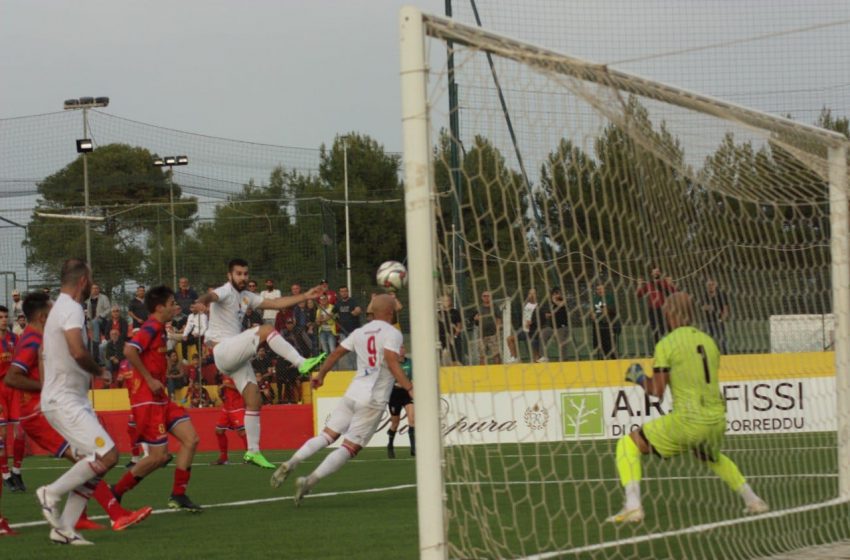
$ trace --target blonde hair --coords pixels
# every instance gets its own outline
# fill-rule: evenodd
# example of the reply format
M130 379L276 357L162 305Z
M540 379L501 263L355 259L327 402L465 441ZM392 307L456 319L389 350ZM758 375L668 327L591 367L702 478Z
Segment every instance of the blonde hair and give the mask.
M671 320L679 326L692 325L694 317L693 301L687 292L681 291L672 294L667 297L663 306L663 312L669 316Z

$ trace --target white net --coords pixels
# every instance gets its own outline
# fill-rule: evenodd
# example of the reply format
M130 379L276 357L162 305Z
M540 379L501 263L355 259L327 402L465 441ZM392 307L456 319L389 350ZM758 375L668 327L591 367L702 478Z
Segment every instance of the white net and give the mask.
M830 196L846 196L846 139L839 134L769 116L427 15L429 61L439 59L448 47L450 59L430 68L428 98L434 150L438 294L448 296L439 317L444 366L440 380L450 554L462 558L573 555L608 557L757 557L848 536L847 505L839 500L837 428L842 411L837 410L834 349L836 316L849 310L833 308L830 245L849 233L830 231ZM672 290L689 291L697 305L699 327L713 336L722 351L719 382L728 407L725 451L774 510L771 514L745 518L741 500L690 453L667 460L644 457L643 502L647 517L642 524L620 527L604 522L623 502L613 451L617 438L676 407L674 402L645 397L643 391L622 381L627 365L637 360L650 370L654 344L667 330L657 305ZM847 122L824 113L819 124L841 129Z

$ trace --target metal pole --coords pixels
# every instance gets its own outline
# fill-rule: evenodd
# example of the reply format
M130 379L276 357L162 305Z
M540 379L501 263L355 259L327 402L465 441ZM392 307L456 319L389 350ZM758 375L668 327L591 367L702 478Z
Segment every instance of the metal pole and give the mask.
M403 130L405 207L408 260L410 272L411 342L417 364L416 393L417 406L421 411L417 419L418 452L416 458L418 525L419 531L420 558L427 560L444 560L448 553L444 499L439 397L439 345L437 333L435 270L434 208L433 170L431 166L427 96L427 67L423 15L415 8L408 6L401 9L400 21L402 122Z
M345 226L346 248L346 282L350 295L353 289L351 279L351 265L350 242L349 200L348 170L347 153L347 137L343 137L344 167L344 183L345 213Z
M848 216L847 147L830 147L828 151L831 249L832 310L835 317L835 378L836 382L838 446L839 497L846 500L850 498L850 412L850 337L850 240L850 217Z
M461 209L464 194L463 177L460 159L461 148L460 123L460 112L458 98L458 88L455 77L454 58L454 44L451 40L447 42L448 98L449 102L450 128L450 162L452 181L454 191L451 201L452 239L452 254L451 258L453 265L452 283L454 284L454 299L457 309L463 309L464 284L465 278L465 264L462 254L462 220ZM446 17L452 18L452 0L445 0Z
M175 218L173 183L173 167L169 167L169 177L170 199L171 225L171 241L172 263L172 289L176 289L177 285L176 254Z
M89 187L87 163L87 155L84 151L82 155L83 159L83 171L84 193L85 232L86 252L86 261L94 274L91 250L91 241L89 215ZM83 138L88 139L88 133L87 108L83 107L82 111L83 115Z

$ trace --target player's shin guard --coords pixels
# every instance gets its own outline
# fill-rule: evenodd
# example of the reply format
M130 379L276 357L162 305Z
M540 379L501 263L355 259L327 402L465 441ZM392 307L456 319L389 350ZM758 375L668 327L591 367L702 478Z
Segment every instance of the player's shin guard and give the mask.
M642 472L640 451L636 444L628 434L618 441L616 449L616 463L622 486L624 487L626 494L626 509L632 509L640 507L640 481L642 477Z
M260 411L246 410L244 420L246 437L247 439L247 450L251 452L260 452L260 435L261 431L260 422Z
M708 465L714 473L730 487L734 491L738 492L746 482L743 476L735 463L730 458L719 452L717 461L713 462L709 461Z
M48 492L55 497L59 497L67 494L79 487L98 475L96 471L96 466L90 461L83 460L76 463L67 471L55 481L47 486Z
M76 524L84 510L97 485L100 481L100 477L96 477L75 489L70 493L65 505L61 518L61 525L67 529L73 530Z
M271 349L278 355L282 357L291 363L296 367L300 366L304 361L304 357L300 355L296 349L281 336L279 332L274 331L265 339Z
M318 435L306 441L287 462L291 469L293 469L301 462L328 446L331 442L324 432L323 432Z
M191 475L191 467L184 469L178 467L175 470L172 492L172 496L185 495L186 491Z
M330 475L339 470L352 456L350 450L344 447L340 447L329 454L313 472L309 477L311 485L317 481Z

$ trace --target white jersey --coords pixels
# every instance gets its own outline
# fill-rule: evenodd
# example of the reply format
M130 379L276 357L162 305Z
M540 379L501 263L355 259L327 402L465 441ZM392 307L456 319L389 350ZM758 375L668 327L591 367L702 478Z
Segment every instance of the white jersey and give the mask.
M384 350L387 349L400 354L400 348L403 342L403 337L400 331L390 324L381 320L375 320L353 331L341 344L345 349L356 352L357 362L357 372L344 395L360 403L375 406L383 406L388 402L395 380L392 374L384 361Z
M276 299L282 297L280 290L276 289L270 291L266 290L262 291L260 294L263 299ZM274 320L279 310L271 309L263 310L263 320Z
M74 329L80 329L83 339L83 343L87 345L85 323L85 314L82 306L65 293L61 293L50 311L44 327L43 340L43 353L44 361L43 384L41 395L41 409L48 410L75 405L89 406L88 393L92 375L80 367L71 355L64 332Z
M264 299L257 294L249 291L237 291L230 282L229 282L214 290L219 299L211 303L208 329L205 336L208 341L217 342L227 338L239 335L242 330L243 319L249 308L256 309Z

